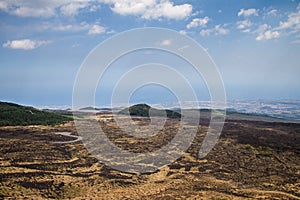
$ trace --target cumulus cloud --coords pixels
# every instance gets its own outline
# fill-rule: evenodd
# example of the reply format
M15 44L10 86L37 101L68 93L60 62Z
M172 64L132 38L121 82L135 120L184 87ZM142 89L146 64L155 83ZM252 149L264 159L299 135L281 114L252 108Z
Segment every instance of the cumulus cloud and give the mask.
M242 9L238 12L238 16L242 16L247 17L252 16L250 15L258 16L258 10L253 8L249 8L251 9L245 9L247 10L243 9Z
M272 30L271 26L267 24L261 24L256 31L253 32L258 34L258 36L256 38L257 41L268 40L278 38L280 37L280 33L278 31Z
M248 19L242 21L238 21L237 24L237 29L244 29L252 26L252 22Z
M277 27L273 28L269 25L265 24L260 25L256 31L253 33L257 33L256 41L257 40L258 41L274 39L278 38L284 35L296 34L300 32L300 2L297 7L297 8L296 12L292 12L288 14L287 19L284 21L280 21L279 25ZM277 10L272 10L267 13L273 14L277 12Z
M174 3L169 1L170 0L138 0L134 1L130 0L104 0L103 2L112 4L112 11L118 14L123 15L135 15L145 19L159 19L163 17L165 18L174 19L183 19L191 15L192 13L192 5L188 4L174 5Z
M294 29L298 31L300 30L300 2L297 8L297 12L290 13L288 16L288 19L286 21L280 22L280 24L278 28L279 30L282 29Z
M230 33L229 29L226 29L224 28L220 25L216 25L214 29L216 35L225 35Z
M208 36L212 34L217 35L226 35L230 33L229 29L227 29L221 26L222 25L217 25L214 28L210 29L205 29L200 31L200 35L203 36Z
M200 27L198 26L203 27L205 27L207 23L208 23L210 19L207 17L203 17L205 18L196 18L192 20L188 25L187 23L187 27L186 25L187 29L189 29L195 27Z
M258 35L256 38L257 41L266 40L277 38L279 38L280 34L278 31L273 31L269 30L265 32Z
M288 13L287 20L283 21L280 21L279 25L277 27L273 28L269 25L265 24L260 25L258 29L254 32L258 34L256 38L257 41L268 40L281 37L282 35L286 35L295 34L300 32L300 2L297 7L297 11L289 14ZM276 14L277 10L272 10L267 14Z
M102 7L99 5L91 5L90 9L89 10L90 12L94 12L100 9Z
M99 23L94 24L90 24L84 21L80 23L68 24L62 24L44 23L42 24L37 28L41 31L54 31L73 32L87 32L88 35L102 34L105 33L112 33L112 31L108 32L106 28L98 24Z
M9 13L22 17L43 17L47 18L53 16L54 16L55 13L53 9L45 7L46 8L38 8L24 7L21 7L14 9Z
M62 6L60 9L61 13L67 16L73 16L77 14L79 10L87 7L89 5L85 2L83 3L81 2L74 2L76 3L72 3Z
M142 18L149 19L158 19L162 17L163 17L171 19L175 19L180 20L178 19L183 19L190 16L192 13L192 5L188 4L176 5L172 5L174 4L168 1L163 1L157 4L156 5L156 6L151 9L146 10L146 11L142 16Z
M19 1L15 0L7 1L1 0L0 3L0 10L1 10L10 14L15 15L21 17L40 17L47 18L52 17L56 15L58 10L63 14L69 16L77 14L79 9L80 9L91 6L93 6L88 3L90 2L94 2L96 1L88 0L63 0L57 1L59 0L46 0L48 1L42 0L33 0Z
M267 24L261 24L255 32L259 34L265 32L266 30L271 28L271 26Z
M149 8L149 9L155 6L156 2L157 1L151 0L139 0L135 1L127 0L121 1L115 0L111 0L110 3L113 4L112 10L116 13L120 14L121 15L141 15L146 12L147 9Z
M65 24L67 25L59 25L48 27L50 26L45 27L47 26L43 27L46 29L51 29L57 31L76 31L81 30L82 27L78 27L74 25L70 24ZM78 29L79 28L81 29Z
M44 18L50 17L55 15L55 7L57 7L50 2L52 1L37 1L29 0L27 1L1 1L0 4L0 10L1 10L10 14L15 15L22 17L46 17Z
M73 16L77 14L81 10L85 9L87 11L95 11L99 9L101 3L111 5L112 11L118 14L123 15L133 15L138 16L145 19L158 19L162 18L175 19L183 19L192 15L192 4L184 4L174 5L174 3L169 0L134 0L136 1L128 0L59 0L32 0L20 1L14 0L8 1L0 0L0 10L4 11L10 14L16 15L22 17L43 17L47 18L52 17L56 15L58 11L64 15L69 16Z
M204 29L206 30L201 30L200 33L201 36L208 36L215 30L211 29Z
M96 25L92 25L88 32L89 35L92 35L105 33L106 29L103 27L99 25L95 24Z
M2 46L5 48L17 49L30 50L35 49L43 45L45 45L49 43L49 41L29 40L31 39L24 39L20 40L14 40L5 42Z
M36 28L36 30L41 31L60 31L71 32L75 32L86 31L90 29L92 25L87 23L88 22L82 21L84 22L69 24L53 23L45 22L43 23L38 25Z

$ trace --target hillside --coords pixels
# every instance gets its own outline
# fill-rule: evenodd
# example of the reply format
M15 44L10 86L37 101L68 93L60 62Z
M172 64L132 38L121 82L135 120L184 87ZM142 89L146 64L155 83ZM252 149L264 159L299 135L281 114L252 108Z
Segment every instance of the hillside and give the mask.
M73 120L72 119L72 117L61 115L63 114L56 113L52 113L36 109L36 108L26 106L22 106L17 104L4 102L0 102L0 126L14 126L35 125L52 125L59 124Z
M126 108L120 111L119 114L126 114L130 113L131 116L138 116L145 117L149 117L149 112L151 108L151 115L154 116L165 116L165 112L167 113L167 117L170 118L181 118L181 114L177 112L170 110L163 110L152 108L149 105L145 104L136 104L138 105L134 105L128 108Z

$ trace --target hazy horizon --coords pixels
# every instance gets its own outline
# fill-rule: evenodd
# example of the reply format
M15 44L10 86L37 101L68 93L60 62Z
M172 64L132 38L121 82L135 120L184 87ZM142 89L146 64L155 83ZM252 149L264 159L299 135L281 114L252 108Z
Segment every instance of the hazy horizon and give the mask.
M55 1L0 1L0 14L1 18L0 29L0 81L1 101L8 101L28 105L40 106L47 105L72 105L72 99L73 85L81 65L89 52L99 44L107 39L130 29L148 27L160 27L174 30L198 42L208 53L216 65L223 80L228 100L247 100L264 99L268 100L291 99L300 100L299 66L300 38L300 3L296 1L283 1L279 0L271 1L233 1L229 2L217 1L154 1L150 4L138 7L133 3L129 5L124 2L121 7L117 7L118 1L74 1L68 0L63 2ZM121 67L133 67L147 61L150 52L141 51L118 60L112 64L110 74L103 80L96 92L96 104L109 104L113 85L111 80L116 79L115 74L122 75ZM151 103L169 101L176 99L169 91L161 88L155 88L151 87L139 89L132 97L132 102L138 102L143 101ZM192 72L187 71L186 75L192 83L199 100L210 100L204 81L194 76ZM163 62L174 68L179 67L186 69L188 64L165 53L159 52L151 57ZM176 45L176 41L169 38L161 42L161 46ZM154 8L168 6L168 10L159 10ZM111 47L111 51L118 47Z

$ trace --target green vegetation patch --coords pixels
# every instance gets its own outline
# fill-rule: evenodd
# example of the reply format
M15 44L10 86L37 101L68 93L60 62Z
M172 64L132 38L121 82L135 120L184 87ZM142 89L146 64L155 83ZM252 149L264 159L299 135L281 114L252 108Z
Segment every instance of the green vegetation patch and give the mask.
M119 112L119 114L124 114L128 115L129 114L132 116L151 117L149 116L163 116L167 115L168 118L181 118L181 114L177 112L170 110L163 110L152 108L149 105L145 104L136 104L138 105L134 105L128 108L126 108ZM150 110L151 108L151 112Z
M270 148L264 148L261 146L260 145L257 149L260 155L263 156L268 157L272 157L273 155L273 154Z
M32 107L27 106L23 106L16 104L12 103L0 102L0 126L16 126L37 125L52 125L61 124L73 120L72 116L68 116L57 113L53 113L40 110L37 109Z
M256 148L250 145L251 144L249 144L243 145L244 148L250 151L256 152L259 155L267 157L272 157L273 155L272 150L270 148L266 147L259 146Z

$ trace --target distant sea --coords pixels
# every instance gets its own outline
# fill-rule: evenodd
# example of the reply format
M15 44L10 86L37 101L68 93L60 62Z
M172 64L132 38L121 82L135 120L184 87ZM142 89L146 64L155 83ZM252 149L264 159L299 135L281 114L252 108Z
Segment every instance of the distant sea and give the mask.
M235 112L254 114L264 115L272 117L284 119L289 120L300 120L300 100L253 100L249 101L231 101L227 102L227 110L232 111L237 111Z
M300 100L250 100L246 101L230 100L226 102L226 110L229 111L241 113L260 115L278 118L288 120L300 120ZM206 109L214 109L213 104L209 101L198 101L198 108ZM163 106L165 107L174 108L180 104L177 103L172 105L172 103L164 103ZM182 102L182 107L187 108L192 108L188 105L193 103L190 102Z
M226 106L227 111L239 112L240 113L253 114L273 117L282 119L291 120L300 120L300 100L249 100L247 101L231 100L227 101ZM195 108L195 105L198 105L198 108L205 109L214 109L213 104L209 101L199 101L198 103L192 102L181 102L181 107L179 103L168 102L157 104L148 104L154 107L161 108L167 108L172 109L182 107L180 108L186 109L191 108ZM67 109L72 107L70 106L40 106L39 109L57 109L62 110ZM117 104L119 105L114 105L114 107L126 107L128 104ZM104 106L95 106L98 108L106 108L111 106L109 104ZM148 103L146 102L138 102L141 103Z

